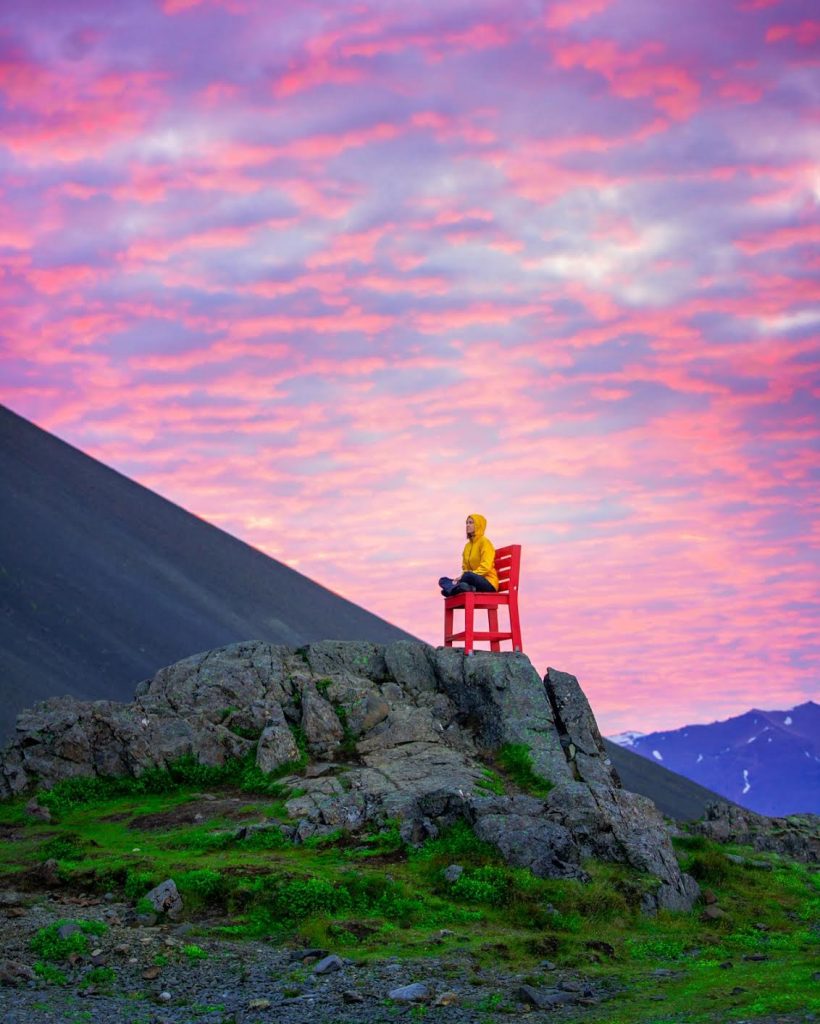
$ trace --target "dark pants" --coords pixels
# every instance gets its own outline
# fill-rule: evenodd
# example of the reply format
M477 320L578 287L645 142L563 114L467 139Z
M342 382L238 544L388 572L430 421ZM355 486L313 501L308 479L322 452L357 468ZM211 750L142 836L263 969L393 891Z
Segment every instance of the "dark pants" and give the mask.
M470 571L462 574L459 584L453 585L453 581L449 578L442 577L439 581L439 585L441 589L443 596L452 596L461 593L472 591L487 593L496 593L495 588L488 582L486 578Z

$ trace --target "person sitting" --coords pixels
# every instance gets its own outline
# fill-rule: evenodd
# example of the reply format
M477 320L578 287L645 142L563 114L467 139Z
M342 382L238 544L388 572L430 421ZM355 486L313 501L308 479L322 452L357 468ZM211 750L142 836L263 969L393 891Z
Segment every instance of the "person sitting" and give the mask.
M466 535L467 539L462 556L462 573L454 578L442 577L439 581L442 595L447 597L466 592L476 592L495 593L498 587L498 577L494 566L495 552L493 544L485 535L486 519L481 514L472 513L466 519Z

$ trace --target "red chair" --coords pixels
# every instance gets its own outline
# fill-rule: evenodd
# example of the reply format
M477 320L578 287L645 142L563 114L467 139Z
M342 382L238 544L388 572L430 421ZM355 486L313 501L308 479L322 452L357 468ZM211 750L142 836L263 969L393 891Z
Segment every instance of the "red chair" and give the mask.
M517 602L520 570L521 545L513 545L495 550L495 566L499 579L498 593L466 592L445 599L445 628L444 645L451 648L456 641L463 641L465 654L472 653L474 641L490 641L491 651L500 651L501 641L511 640L514 651L522 651L521 629ZM474 628L474 613L476 609L486 609L488 618L488 632L476 632ZM506 632L500 632L498 625L498 607L506 605L509 611L510 629ZM464 609L464 629L460 632L454 632L453 623L455 609Z

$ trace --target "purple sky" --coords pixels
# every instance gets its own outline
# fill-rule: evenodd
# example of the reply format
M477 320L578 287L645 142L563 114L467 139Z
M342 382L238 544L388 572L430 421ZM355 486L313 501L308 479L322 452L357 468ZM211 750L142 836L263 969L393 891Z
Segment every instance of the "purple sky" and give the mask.
M483 513L495 544L524 544L521 600L525 648L540 672L550 665L578 674L604 730L669 727L818 697L818 369L820 354L820 10L807 0L574 0L570 2L264 3L259 0L29 0L0 8L0 401L103 461L427 640L441 643L442 613L434 579L457 569L466 514Z

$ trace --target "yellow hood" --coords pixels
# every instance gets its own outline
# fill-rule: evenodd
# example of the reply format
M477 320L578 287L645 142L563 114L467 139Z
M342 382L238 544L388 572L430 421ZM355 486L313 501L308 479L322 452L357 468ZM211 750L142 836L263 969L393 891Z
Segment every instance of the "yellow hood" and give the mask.
M468 517L473 517L475 528L474 540L478 540L484 535L487 525L487 521L485 517L477 513L470 513Z

